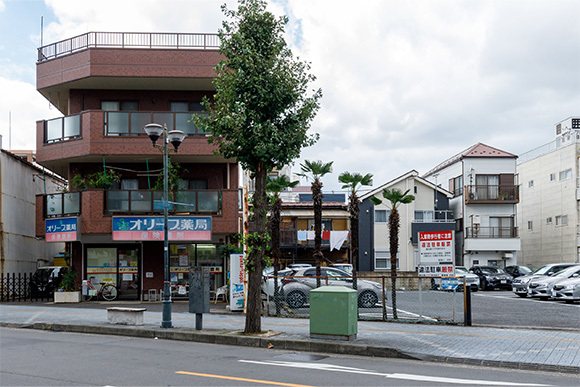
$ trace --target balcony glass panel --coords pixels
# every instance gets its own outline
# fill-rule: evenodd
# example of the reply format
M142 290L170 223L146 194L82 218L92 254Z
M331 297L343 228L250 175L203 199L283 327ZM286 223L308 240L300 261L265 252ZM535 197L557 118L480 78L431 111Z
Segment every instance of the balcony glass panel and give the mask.
M63 134L62 122L62 118L59 118L47 121L46 122L46 137L47 135L46 141L48 142L52 141L59 140L62 138Z
M168 112L157 112L153 113L153 122L162 125L166 124L168 132L169 131L174 130L174 113Z
M47 195L46 198L46 215L48 216L61 215L62 213L62 194L55 194L51 195Z
M141 190L139 191L127 191L130 192L131 206L131 212L151 212L151 191L145 190Z
M129 113L125 112L105 112L105 120L107 135L125 135L129 133Z
M183 203L189 205L176 205L175 211L180 212L196 212L196 191L178 191L176 197L176 203Z
M80 192L71 192L73 193L69 193L63 194L63 198L64 212L66 214L80 213L80 196L81 198Z
M108 190L108 211L113 212L127 212L129 209L129 191L114 191Z
M197 134L200 135L204 135L206 133L210 133L205 131L201 128L197 128ZM204 112L200 113L195 113L200 115L206 117L207 117L207 113Z
M71 137L81 136L81 122L80 115L75 115L71 116L64 117L64 138Z
M152 122L152 116L150 112L133 112L130 117L131 119L131 126L130 130L131 134L136 135L140 133L145 133L143 129L144 126Z
M198 191L198 212L212 212L217 213L219 210L219 192L215 191Z
M193 122L189 122L187 121L191 121L192 113L175 113L176 127L177 129L182 131L187 134L192 134L192 135L196 133L196 128L194 123Z

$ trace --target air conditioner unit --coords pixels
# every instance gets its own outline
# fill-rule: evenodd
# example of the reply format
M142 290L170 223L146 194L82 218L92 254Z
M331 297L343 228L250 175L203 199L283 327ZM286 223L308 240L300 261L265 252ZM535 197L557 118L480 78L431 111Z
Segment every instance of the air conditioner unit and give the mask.
M473 215L473 221L472 221L474 225L479 225L481 223L480 216L481 215Z

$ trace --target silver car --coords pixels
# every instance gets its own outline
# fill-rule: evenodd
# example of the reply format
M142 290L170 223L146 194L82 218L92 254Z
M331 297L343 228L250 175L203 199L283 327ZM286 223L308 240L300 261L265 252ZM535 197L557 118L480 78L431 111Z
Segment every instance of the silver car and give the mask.
M558 273L551 276L533 279L529 282L528 289L528 295L532 297L537 297L543 299L547 299L551 298L552 294L552 290L555 285L560 282L572 278L576 278L580 277L580 264L563 270Z
M462 291L463 285L462 277L465 277L466 286L469 286L472 291L478 291L480 284L480 280L478 276L469 272L467 268L463 266L455 266L455 277L460 277L459 282L458 290ZM436 289L441 289L441 277L433 278L433 284Z
M282 290L284 295L283 296L288 306L295 309L303 307L309 303L309 295L311 290L316 288L316 267L302 269L297 271L291 276L284 278ZM361 308L369 308L374 306L383 300L382 285L372 281L357 279L358 305ZM320 279L321 286L344 286L352 289L353 283L352 277L345 272L339 269L328 267L321 267L321 276L328 277L328 282L325 277ZM386 290L383 295L386 297Z
M572 278L561 281L554 285L552 289L552 298L555 300L562 300L568 303L572 303L575 301L580 301L580 277L575 277L577 278Z
M515 278L512 283L512 289L515 294L521 297L528 297L528 287L529 283L532 279L536 279L542 277L551 276L569 267L574 266L580 264L572 263L557 263L555 264L548 264L543 266L535 271L530 275L522 276Z

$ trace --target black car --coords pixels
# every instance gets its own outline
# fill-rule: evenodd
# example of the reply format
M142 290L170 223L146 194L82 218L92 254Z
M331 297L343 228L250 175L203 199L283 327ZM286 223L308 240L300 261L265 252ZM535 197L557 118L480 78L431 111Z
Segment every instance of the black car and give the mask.
M32 276L30 283L31 289L32 297L37 297L42 296L47 297L53 294L56 288L58 288L63 277L68 271L68 267L64 266L46 266L38 268Z
M529 275L538 269L535 266L531 265L513 265L505 267L505 271L514 278L522 276Z
M475 266L470 268L470 272L475 273L480 279L480 288L483 290L488 290L498 288L503 289L507 289L511 290L513 277L507 273L501 268L494 266Z

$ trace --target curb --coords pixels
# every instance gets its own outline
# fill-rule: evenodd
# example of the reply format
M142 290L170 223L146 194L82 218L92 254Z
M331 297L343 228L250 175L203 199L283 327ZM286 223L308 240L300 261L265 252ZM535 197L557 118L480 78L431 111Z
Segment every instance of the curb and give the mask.
M153 328L125 326L87 325L48 323L37 323L29 324L0 322L0 327L24 329L46 330L58 332L67 332L123 336L156 339L187 341L211 344L269 348L309 352L327 353L347 355L403 359L442 363L472 365L489 367L576 374L580 374L580 367L520 362L510 362L469 358L463 358L407 353L391 348L360 344L326 341L293 339L278 337L280 334L267 337L241 335L235 331L219 330L214 329L210 330L194 331L178 328L171 330Z

